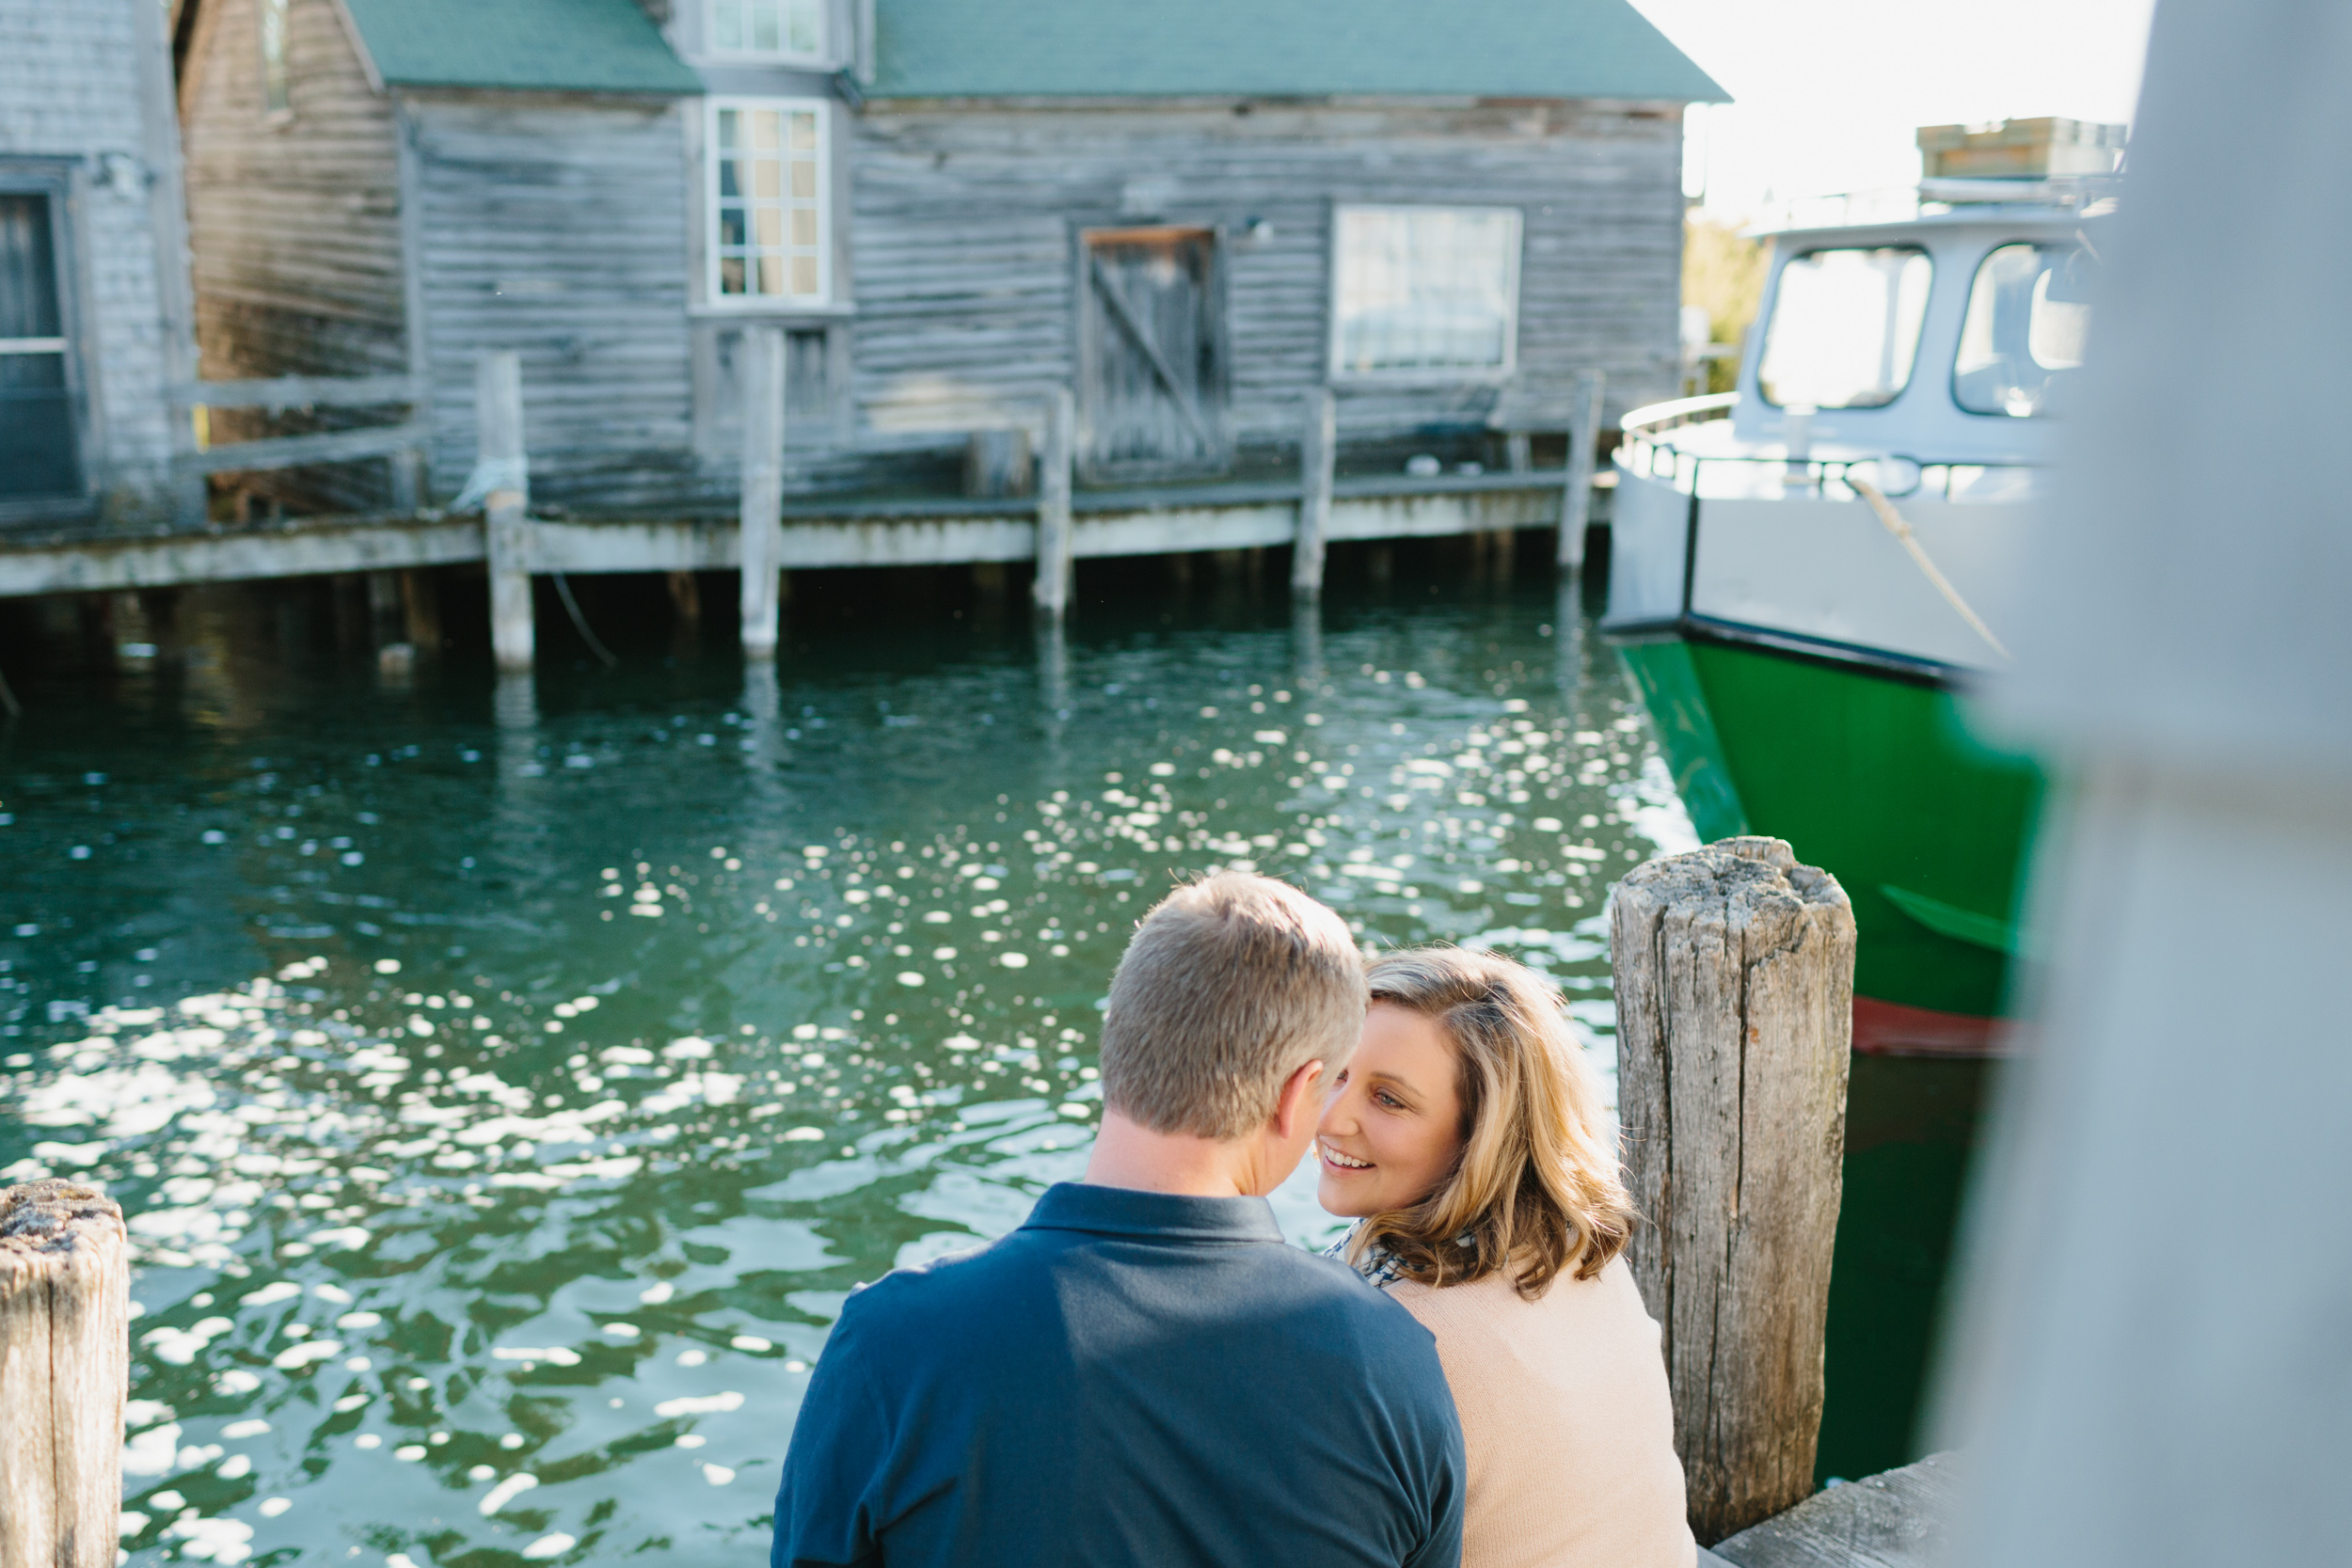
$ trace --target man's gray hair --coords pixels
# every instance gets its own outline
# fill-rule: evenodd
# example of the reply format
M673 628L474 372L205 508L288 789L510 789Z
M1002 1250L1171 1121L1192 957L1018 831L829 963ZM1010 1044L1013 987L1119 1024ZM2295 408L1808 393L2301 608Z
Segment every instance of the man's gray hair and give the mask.
M1105 1104L1150 1130L1230 1140L1257 1131L1272 1119L1283 1082L1305 1063L1321 1059L1334 1075L1354 1051L1369 1003L1364 966L1345 922L1327 907L1287 884L1253 874L1224 871L1179 888L1145 915L1112 980L1102 1037L1101 1067Z

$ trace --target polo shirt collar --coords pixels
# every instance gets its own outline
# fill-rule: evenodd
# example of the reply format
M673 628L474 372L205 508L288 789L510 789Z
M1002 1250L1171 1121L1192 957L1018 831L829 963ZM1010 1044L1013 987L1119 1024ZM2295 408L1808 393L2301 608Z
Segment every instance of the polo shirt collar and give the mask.
M1267 1199L1258 1196L1214 1197L1166 1194L1073 1182L1053 1184L1039 1199L1023 1228L1058 1229L1169 1241L1225 1243L1283 1243L1285 1239Z

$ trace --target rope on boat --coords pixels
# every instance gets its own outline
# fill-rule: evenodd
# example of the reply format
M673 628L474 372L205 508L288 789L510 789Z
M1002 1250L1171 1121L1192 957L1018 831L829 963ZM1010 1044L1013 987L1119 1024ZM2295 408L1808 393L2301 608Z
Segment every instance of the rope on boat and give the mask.
M1884 495L1873 484L1848 472L1842 481L1865 499L1889 532L1898 540L1945 599L2004 660L2013 657L1930 558L1917 540L1912 525L1900 515Z

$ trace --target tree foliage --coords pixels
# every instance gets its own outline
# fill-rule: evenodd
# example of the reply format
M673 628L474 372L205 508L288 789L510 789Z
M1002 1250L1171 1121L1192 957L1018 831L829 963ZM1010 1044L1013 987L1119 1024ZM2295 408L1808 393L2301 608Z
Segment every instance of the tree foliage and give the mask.
M1769 267L1770 250L1768 242L1747 239L1735 227L1693 215L1686 221L1681 296L1685 305L1698 305L1707 309L1714 343L1740 345L1753 324ZM1730 391L1736 383L1739 362L1735 356L1709 361L1706 391Z

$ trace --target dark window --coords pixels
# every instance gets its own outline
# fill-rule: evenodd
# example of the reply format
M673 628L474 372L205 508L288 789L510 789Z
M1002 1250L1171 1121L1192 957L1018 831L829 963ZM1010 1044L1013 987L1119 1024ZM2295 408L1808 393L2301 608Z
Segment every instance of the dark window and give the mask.
M0 193L0 500L70 495L81 490L81 477L68 366L69 344L60 293L52 198L44 193Z

